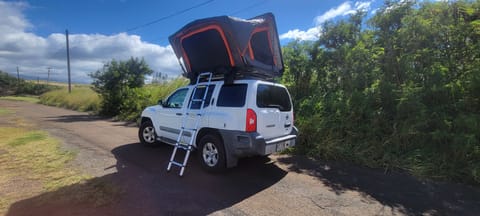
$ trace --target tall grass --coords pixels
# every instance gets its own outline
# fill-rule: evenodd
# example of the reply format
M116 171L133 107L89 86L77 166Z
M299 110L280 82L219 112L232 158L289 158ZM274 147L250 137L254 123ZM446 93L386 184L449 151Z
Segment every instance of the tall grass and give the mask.
M38 96L2 96L0 99L7 100L18 101L22 101L34 103L38 103L39 101L39 100Z
M175 90L179 88L188 84L188 80L184 78L178 78L171 81L161 84L153 84L144 86L142 89L144 89L151 94L151 98L150 102L151 104L155 104L157 103L159 99L164 99Z
M142 111L145 107L157 104L159 99L164 99L171 93L179 87L184 86L188 84L188 80L183 78L178 78L165 83L159 84L155 84L147 85L141 88L129 89L126 98L122 102L120 110L120 114L116 117L121 120L134 121L138 120Z
M159 99L164 99L175 90L180 87L188 84L188 80L183 78L179 78L160 84L155 84L147 85L141 88L127 89L127 93L121 104L120 113L116 118L120 120L132 121L136 121L145 107L157 104ZM41 104L66 108L80 111L84 111L96 113L99 113L102 99L96 92L91 89L89 85L78 85L73 87L71 93L69 93L65 86L61 89L48 92L41 95L39 99Z
M95 92L87 85L79 85L72 88L72 93L68 93L66 86L61 89L52 91L45 93L40 96L40 103L47 105L61 107L81 111L85 111L97 113L99 109L100 105L100 99L99 95Z

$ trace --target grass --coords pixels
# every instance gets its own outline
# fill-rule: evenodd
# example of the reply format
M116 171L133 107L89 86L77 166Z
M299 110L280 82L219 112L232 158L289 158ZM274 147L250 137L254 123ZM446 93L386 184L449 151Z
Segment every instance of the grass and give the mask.
M0 109L0 116L5 115L7 115L13 113L12 111L7 109L1 108Z
M12 147L23 145L32 142L45 140L47 138L47 134L43 132L37 131L33 131L26 133L24 136L16 138L8 143L7 144Z
M0 215L5 214L10 205L18 201L27 199L35 196L38 203L60 202L64 201L71 202L93 203L94 206L109 204L121 194L120 190L111 183L99 179L95 179L81 172L69 163L77 156L74 152L60 149L60 141L52 137L46 131L28 129L19 124L14 123L14 126L4 127L0 127ZM0 112L5 112L3 108Z
M0 99L9 100L18 101L22 101L34 103L37 103L41 100L38 97L34 96L3 96L5 97L0 97Z
M146 85L138 89L133 89L122 102L120 113L115 117L119 120L132 121L136 121L144 108L156 104L159 99L164 99L177 88L188 84L188 80L183 78L178 78L161 84L154 84ZM39 103L46 105L61 107L74 110L86 112L92 112L96 114L100 113L102 99L96 92L91 89L91 85L74 85L71 93L68 93L67 87L64 86L60 89L47 92L43 94L39 97Z
M179 78L160 84L154 84L146 85L142 87L145 91L150 92L151 92L152 98L152 104L156 104L159 99L164 99L175 90L181 87L186 85L190 82L186 79L184 78Z
M138 89L134 89L122 102L121 109L117 119L121 120L130 121L135 121L139 119L141 113L145 107L157 104L159 99L164 99L171 93L179 87L184 86L188 84L188 80L183 78L178 78L161 84L152 84L146 85Z
M95 92L87 85L77 85L72 88L72 92L68 93L67 87L61 89L52 91L45 93L40 96L40 103L45 105L61 107L74 110L81 111L98 112L100 105L100 99L99 95Z

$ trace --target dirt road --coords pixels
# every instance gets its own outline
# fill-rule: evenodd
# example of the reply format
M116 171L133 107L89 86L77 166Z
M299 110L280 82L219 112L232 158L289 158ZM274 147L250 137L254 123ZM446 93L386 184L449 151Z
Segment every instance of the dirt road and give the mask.
M190 159L184 177L178 177L176 170L167 174L166 168L172 147L164 145L153 148L144 147L138 143L136 127L78 112L30 103L0 100L0 107L15 111L16 115L30 122L33 126L47 131L52 135L62 140L65 148L79 152L74 164L94 176L96 180L112 182L124 191L123 195L112 205L93 207L79 203L30 205L40 197L57 194L52 192L17 202L10 207L7 215L198 215L392 215L478 215L480 211L480 189L454 184L425 182L401 173L388 173L378 170L310 161L306 159L287 156L272 156L268 158L248 158L240 161L239 166L219 175L212 175L202 171L194 153ZM67 193L75 184L59 190Z

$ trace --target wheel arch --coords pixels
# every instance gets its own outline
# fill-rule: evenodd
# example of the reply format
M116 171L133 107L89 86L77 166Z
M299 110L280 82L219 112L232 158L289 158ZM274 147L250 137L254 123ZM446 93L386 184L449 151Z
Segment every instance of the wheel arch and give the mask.
M223 138L218 130L213 128L203 128L199 130L196 136L195 142L197 147L200 141L205 135L210 134L217 136L221 141L225 149L225 143L223 139Z
M153 121L148 117L142 116L140 121L140 125L142 125L144 122L149 121L153 123Z
M196 142L196 147L197 145L204 136L208 134L212 134L218 137L222 143L225 151L226 163L226 167L232 167L236 166L238 162L238 158L236 157L234 153L234 149L232 149L232 146L225 142L225 139L220 131L220 130L213 128L202 128L198 133L195 140Z

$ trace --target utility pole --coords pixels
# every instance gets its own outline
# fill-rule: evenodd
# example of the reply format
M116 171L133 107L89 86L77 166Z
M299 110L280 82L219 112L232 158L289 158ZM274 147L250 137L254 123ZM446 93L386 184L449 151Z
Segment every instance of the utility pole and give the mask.
M50 72L51 67L46 68L48 69L47 76L47 84L49 84Z
M70 65L70 61L69 44L69 38L68 29L64 32L66 32L66 40L67 56L67 60L68 76L68 90L70 94L71 92L71 80Z
M19 72L19 67L17 66L16 70L17 68L17 83L21 82L20 81Z

